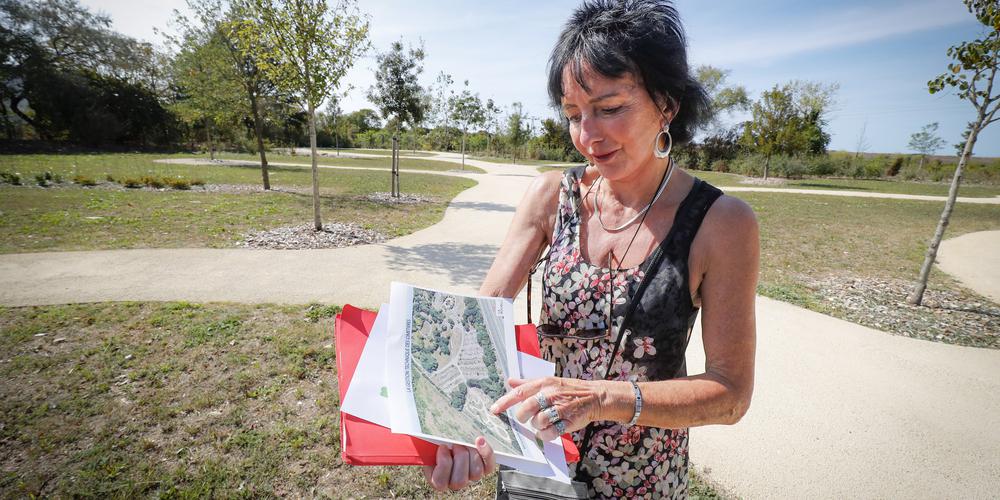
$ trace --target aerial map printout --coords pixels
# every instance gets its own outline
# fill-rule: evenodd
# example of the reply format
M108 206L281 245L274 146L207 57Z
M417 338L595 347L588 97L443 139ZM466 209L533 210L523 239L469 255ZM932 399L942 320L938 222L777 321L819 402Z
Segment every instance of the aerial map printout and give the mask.
M462 444L472 447L477 436L484 436L497 454L537 462L546 462L542 451L509 410L500 416L491 414L489 408L506 390L504 381L511 376L521 377L515 344L512 303L509 299L464 296L394 283L391 288L386 367L392 431L422 437L433 442Z

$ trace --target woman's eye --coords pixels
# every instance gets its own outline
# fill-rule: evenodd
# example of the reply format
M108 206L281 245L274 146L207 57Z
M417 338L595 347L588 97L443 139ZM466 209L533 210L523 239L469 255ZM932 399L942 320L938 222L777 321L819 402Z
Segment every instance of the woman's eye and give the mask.
M581 118L580 115L574 115L572 116L567 117L568 122L577 123L579 122Z
M602 109L602 113L606 115L610 115L615 114L623 109L623 106L619 106L611 108L606 108Z

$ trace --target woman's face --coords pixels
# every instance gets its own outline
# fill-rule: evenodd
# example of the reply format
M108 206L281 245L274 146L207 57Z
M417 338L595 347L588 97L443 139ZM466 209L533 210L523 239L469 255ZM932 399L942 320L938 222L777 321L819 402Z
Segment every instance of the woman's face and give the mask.
M610 180L621 180L630 178L642 172L648 172L657 160L653 154L654 140L667 119L642 85L630 74L617 78L607 78L585 67L584 79L590 88L589 93L578 83L568 65L563 69L563 90L562 107L564 115L569 121L570 134L576 148L596 166L604 177Z

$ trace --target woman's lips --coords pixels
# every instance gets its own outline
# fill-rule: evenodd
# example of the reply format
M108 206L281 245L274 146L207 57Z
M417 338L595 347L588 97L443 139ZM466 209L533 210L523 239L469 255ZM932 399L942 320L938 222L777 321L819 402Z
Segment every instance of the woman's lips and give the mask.
M617 152L617 150L601 155L595 154L594 153L593 158L596 162L605 162L611 159Z

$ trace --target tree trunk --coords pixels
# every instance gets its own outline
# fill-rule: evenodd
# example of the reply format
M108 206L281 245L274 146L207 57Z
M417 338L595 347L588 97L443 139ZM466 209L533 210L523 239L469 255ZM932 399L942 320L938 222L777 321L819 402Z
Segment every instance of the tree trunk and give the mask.
M21 95L11 98L10 108L20 119L32 127L41 138L45 140L52 140L52 135L46 130L39 126L37 122L26 114L20 110L20 103L25 100L24 96Z
M8 140L13 141L15 138L14 126L10 118L7 108L4 103L2 98L0 98L0 111L3 115L4 125L6 135Z
M767 153L766 160L764 169L763 178L765 181L768 179L769 171L769 165L771 157L771 153Z
M210 159L214 161L215 159L215 145L213 136L212 131L212 121L210 118L206 120L206 131L207 137L209 144L210 155Z
M462 144L462 165L461 169L464 170L465 165L466 143L466 131L464 127L463 129Z
M263 186L265 190L270 190L268 166L263 139L263 126L259 111L258 96L253 92L249 93L250 98L256 138L259 153L261 160L261 170Z
M399 139L397 134L392 137L392 169L393 175L392 192L392 196L397 198L400 196L399 175Z
M319 184L317 158L317 143L315 119L315 108L311 101L308 105L308 115L310 144L311 158L314 218L314 227L316 231L322 230L322 225L320 213L320 207Z
M918 169L922 170L924 162L925 156L926 155L921 155L919 164Z
M950 188L948 198L934 235L927 250L918 281L906 301L912 305L921 305L931 269L935 261L939 246L949 222L955 203L964 168L971 154L984 119L984 114L981 110L979 119L971 130L959 162L956 168Z

